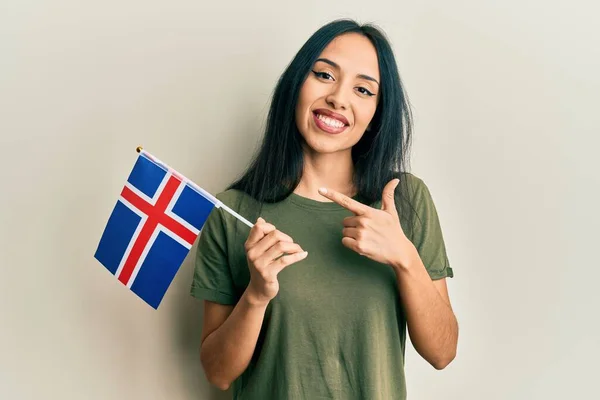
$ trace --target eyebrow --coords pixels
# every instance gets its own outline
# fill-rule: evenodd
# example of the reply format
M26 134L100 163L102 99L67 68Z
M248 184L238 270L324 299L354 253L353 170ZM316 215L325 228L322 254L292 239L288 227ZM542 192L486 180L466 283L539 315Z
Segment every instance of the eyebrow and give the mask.
M320 61L330 65L335 68L340 70L340 66L336 63L326 58L320 58L315 61L315 63ZM358 74L357 77L363 79L367 80L372 81L380 85L378 81L374 78L368 75L362 74Z

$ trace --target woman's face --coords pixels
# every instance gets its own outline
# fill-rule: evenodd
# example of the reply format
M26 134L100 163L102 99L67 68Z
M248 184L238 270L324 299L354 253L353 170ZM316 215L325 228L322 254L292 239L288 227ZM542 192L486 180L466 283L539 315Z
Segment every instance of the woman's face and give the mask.
M318 153L330 153L349 150L359 141L374 116L377 107L380 77L377 54L375 48L367 38L359 34L353 33L339 36L326 47L319 57L301 88L295 113L297 126L310 149Z

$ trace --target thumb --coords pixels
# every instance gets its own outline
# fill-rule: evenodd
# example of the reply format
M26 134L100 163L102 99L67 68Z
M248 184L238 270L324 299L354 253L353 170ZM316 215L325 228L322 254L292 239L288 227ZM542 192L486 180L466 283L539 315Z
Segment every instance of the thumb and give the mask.
M382 210L387 212L393 215L397 215L397 210L395 206L395 189L399 183L399 179L394 179L388 183L384 188L382 196Z

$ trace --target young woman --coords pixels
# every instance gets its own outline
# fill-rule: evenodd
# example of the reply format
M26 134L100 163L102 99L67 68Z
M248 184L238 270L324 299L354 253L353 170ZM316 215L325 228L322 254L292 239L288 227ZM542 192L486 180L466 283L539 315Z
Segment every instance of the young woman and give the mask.
M452 362L457 350L458 325L450 304L445 278L452 277L438 217L430 192L422 180L406 171L405 162L411 134L410 113L391 47L379 29L340 19L322 27L304 44L278 81L272 101L262 147L243 177L217 197L242 215L257 221L252 230L217 208L204 226L198 245L192 295L205 300L201 352L201 359L208 381L224 390L233 385L234 399L285 399L406 399L404 361L406 330L418 353L439 370Z

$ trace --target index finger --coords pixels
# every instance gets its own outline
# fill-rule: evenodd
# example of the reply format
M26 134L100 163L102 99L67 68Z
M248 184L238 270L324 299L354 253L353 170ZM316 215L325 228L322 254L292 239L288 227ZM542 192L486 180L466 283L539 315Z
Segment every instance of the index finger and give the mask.
M345 195L334 190L329 189L325 188L320 188L319 191L320 194L335 202L345 208L357 215L362 215L366 213L368 209L368 207L361 203Z
M249 235L246 241L246 246L250 247L259 241L268 234L276 229L274 225L268 223L261 218L259 218L254 226L251 230Z

